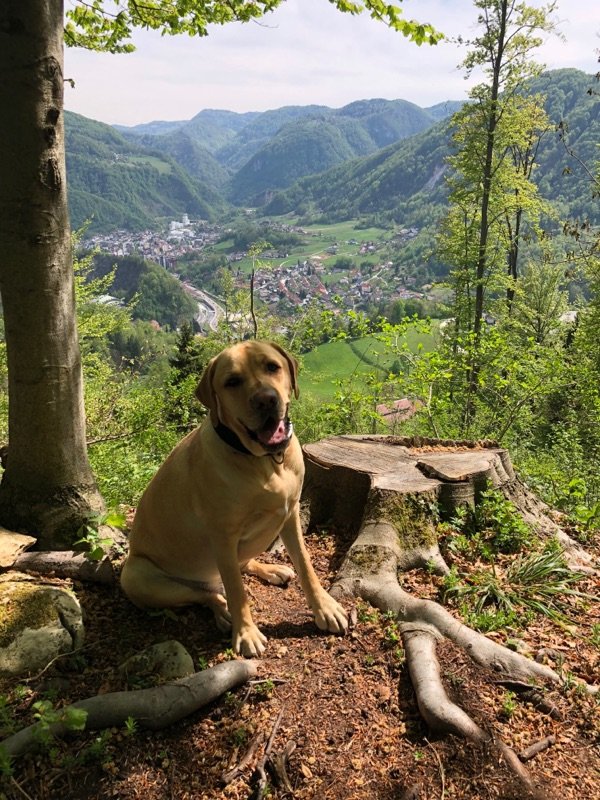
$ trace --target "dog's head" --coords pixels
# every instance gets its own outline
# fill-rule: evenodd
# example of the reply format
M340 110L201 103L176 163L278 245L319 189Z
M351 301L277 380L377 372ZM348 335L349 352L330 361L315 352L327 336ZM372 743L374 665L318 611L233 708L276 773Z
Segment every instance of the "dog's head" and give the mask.
M208 363L195 394L209 410L212 423L216 427L220 423L234 432L246 448L255 455L278 452L286 447L292 437L292 429L288 416L289 403L292 395L298 397L297 376L297 361L276 343L251 340L236 344L223 351Z

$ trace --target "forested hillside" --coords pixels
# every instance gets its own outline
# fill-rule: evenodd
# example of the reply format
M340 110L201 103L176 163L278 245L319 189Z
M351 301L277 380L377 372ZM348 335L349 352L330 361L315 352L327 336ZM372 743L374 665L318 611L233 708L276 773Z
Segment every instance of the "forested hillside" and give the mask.
M112 273L113 277L110 287L110 293L130 306L134 318L145 320L154 320L173 329L192 320L196 311L196 305L183 290L179 281L158 265L137 256L115 257L101 253L94 258L92 276L101 278Z
M110 126L67 112L66 116L67 168L71 220L74 228L80 227L90 218L94 230L110 230L118 228L140 229L155 226L157 218L179 216L185 212L208 219L223 211L225 203L214 187L193 177L171 158L128 139Z
M194 137L184 129L181 128L159 136L151 135L143 135L132 140L161 156L171 158L182 167L186 174L218 192L222 193L230 175L230 171L221 165L207 147L202 144L202 139Z
M371 156L343 164L320 175L302 179L286 191L277 194L265 209L268 213L279 214L295 211L324 214L330 219L383 213L406 224L421 226L433 221L446 202L446 191L443 179L445 160L450 152L450 133L448 121L442 121L428 131L395 144ZM578 216L595 215L586 187L590 179L580 159L587 165L594 164L597 157L597 143L600 138L600 104L596 95L588 93L594 77L572 69L547 72L530 84L531 92L547 95L545 106L552 125L542 138L539 151L539 168L535 174L541 193L555 204L559 212ZM570 155L557 128L562 122L566 140L577 156Z
M324 171L337 164L374 152L380 148L429 128L436 122L452 113L461 104L449 101L426 110L404 100L371 99L354 102L337 110L322 106L290 106L254 114L236 114L224 111L206 110L174 129L172 123L156 122L121 130L132 140L172 156L187 170L192 169L195 177L205 178L207 174L190 165L189 152L194 145L201 148L213 170L213 158L232 174L228 197L235 203L259 205L275 190L287 187L297 179ZM188 141L187 151L174 147L174 141ZM219 188L223 187L222 172L217 178Z
M380 217L423 228L434 225L446 205L445 161L450 151L451 132L447 120L460 104L449 101L425 110L406 101L373 99L355 102L337 110L319 106L291 106L260 113L238 113L206 109L187 122L154 122L119 131L76 115L67 114L67 147L72 217L75 227L93 216L93 229L151 227L159 217L178 216L183 213L210 219L226 213L230 203L259 207L271 215L291 213L332 221L364 216ZM551 200L560 215L593 216L596 212L585 189L589 178L582 164L594 164L600 125L598 95L588 93L594 78L572 68L545 73L530 84L530 93L543 93L551 125L541 140L535 177L543 197Z

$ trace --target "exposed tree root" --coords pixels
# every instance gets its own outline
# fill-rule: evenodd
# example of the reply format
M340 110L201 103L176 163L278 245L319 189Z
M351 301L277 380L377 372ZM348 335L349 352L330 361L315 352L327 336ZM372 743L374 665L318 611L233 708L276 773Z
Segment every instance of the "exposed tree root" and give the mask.
M33 551L19 555L12 566L13 569L43 575L52 575L62 578L68 578L83 581L107 584L114 584L116 580L114 568L109 557L105 555L100 561L89 561L83 553L71 551Z
M477 743L490 745L528 789L534 789L531 776L512 749L486 732L462 709L450 700L444 689L436 653L436 641L444 638L463 648L475 662L515 681L530 682L537 680L560 682L560 676L554 671L498 644L459 622L445 609L433 601L414 598L399 586L397 574L405 560L395 527L386 522L366 522L347 554L332 589L332 594L337 597L360 597L384 612L391 611L396 615L404 647L407 666L421 715L434 732L455 734Z
M212 668L155 688L102 694L76 702L67 708L85 710L87 714L85 730L94 730L120 726L129 718L133 718L140 727L157 731L174 723L214 700L222 694L255 676L257 672L256 661L236 660L219 664ZM8 756L13 757L27 753L36 748L40 741L40 731L44 725L40 722L27 727L4 740L0 745ZM61 738L69 732L68 726L61 722L50 724L49 730L53 737Z

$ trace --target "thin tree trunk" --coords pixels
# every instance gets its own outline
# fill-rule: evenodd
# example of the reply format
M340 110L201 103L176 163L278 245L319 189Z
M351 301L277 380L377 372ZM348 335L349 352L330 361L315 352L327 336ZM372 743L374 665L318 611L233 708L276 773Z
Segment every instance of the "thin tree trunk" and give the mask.
M0 129L0 289L3 303L9 377L9 451L7 468L0 486L0 518L7 527L36 533L44 546L68 546L83 519L102 506L86 453L81 361L76 326L70 231L67 203L64 146L63 91L63 0L5 0L0 11L0 106L6 118Z
M506 294L508 315L511 314L515 296L515 289L518 277L518 266L520 243L520 231L523 209L518 209L515 215L515 222L514 231L511 236L510 241L510 247L508 255L508 262L507 271L509 279L509 283Z
M496 130L498 122L498 103L501 71L503 66L504 48L508 12L506 0L502 1L500 8L501 16L496 55L493 66L492 84L490 94L490 104L486 127L486 149L482 180L482 190L480 231L475 289L475 313L473 327L474 336L473 355L469 372L468 392L465 413L465 432L469 431L471 422L475 412L474 401L478 391L480 370L479 353L483 320L485 287L484 282L486 270L488 265L489 211L493 173L493 161L496 142Z

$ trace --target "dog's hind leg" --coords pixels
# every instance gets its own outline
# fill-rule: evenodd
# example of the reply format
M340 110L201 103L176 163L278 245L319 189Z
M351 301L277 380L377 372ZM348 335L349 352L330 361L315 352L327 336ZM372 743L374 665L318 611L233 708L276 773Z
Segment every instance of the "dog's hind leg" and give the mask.
M285 585L291 581L295 576L295 572L290 567L280 564L263 563L254 559L251 559L242 565L242 571L246 573L254 575L268 583L275 585Z
M231 629L231 617L223 591L222 585L209 583L167 575L147 558L136 556L129 556L124 563L121 575L121 585L128 598L137 606L143 608L161 608L186 606L195 604L209 607L213 612L217 626L220 630L226 632Z

